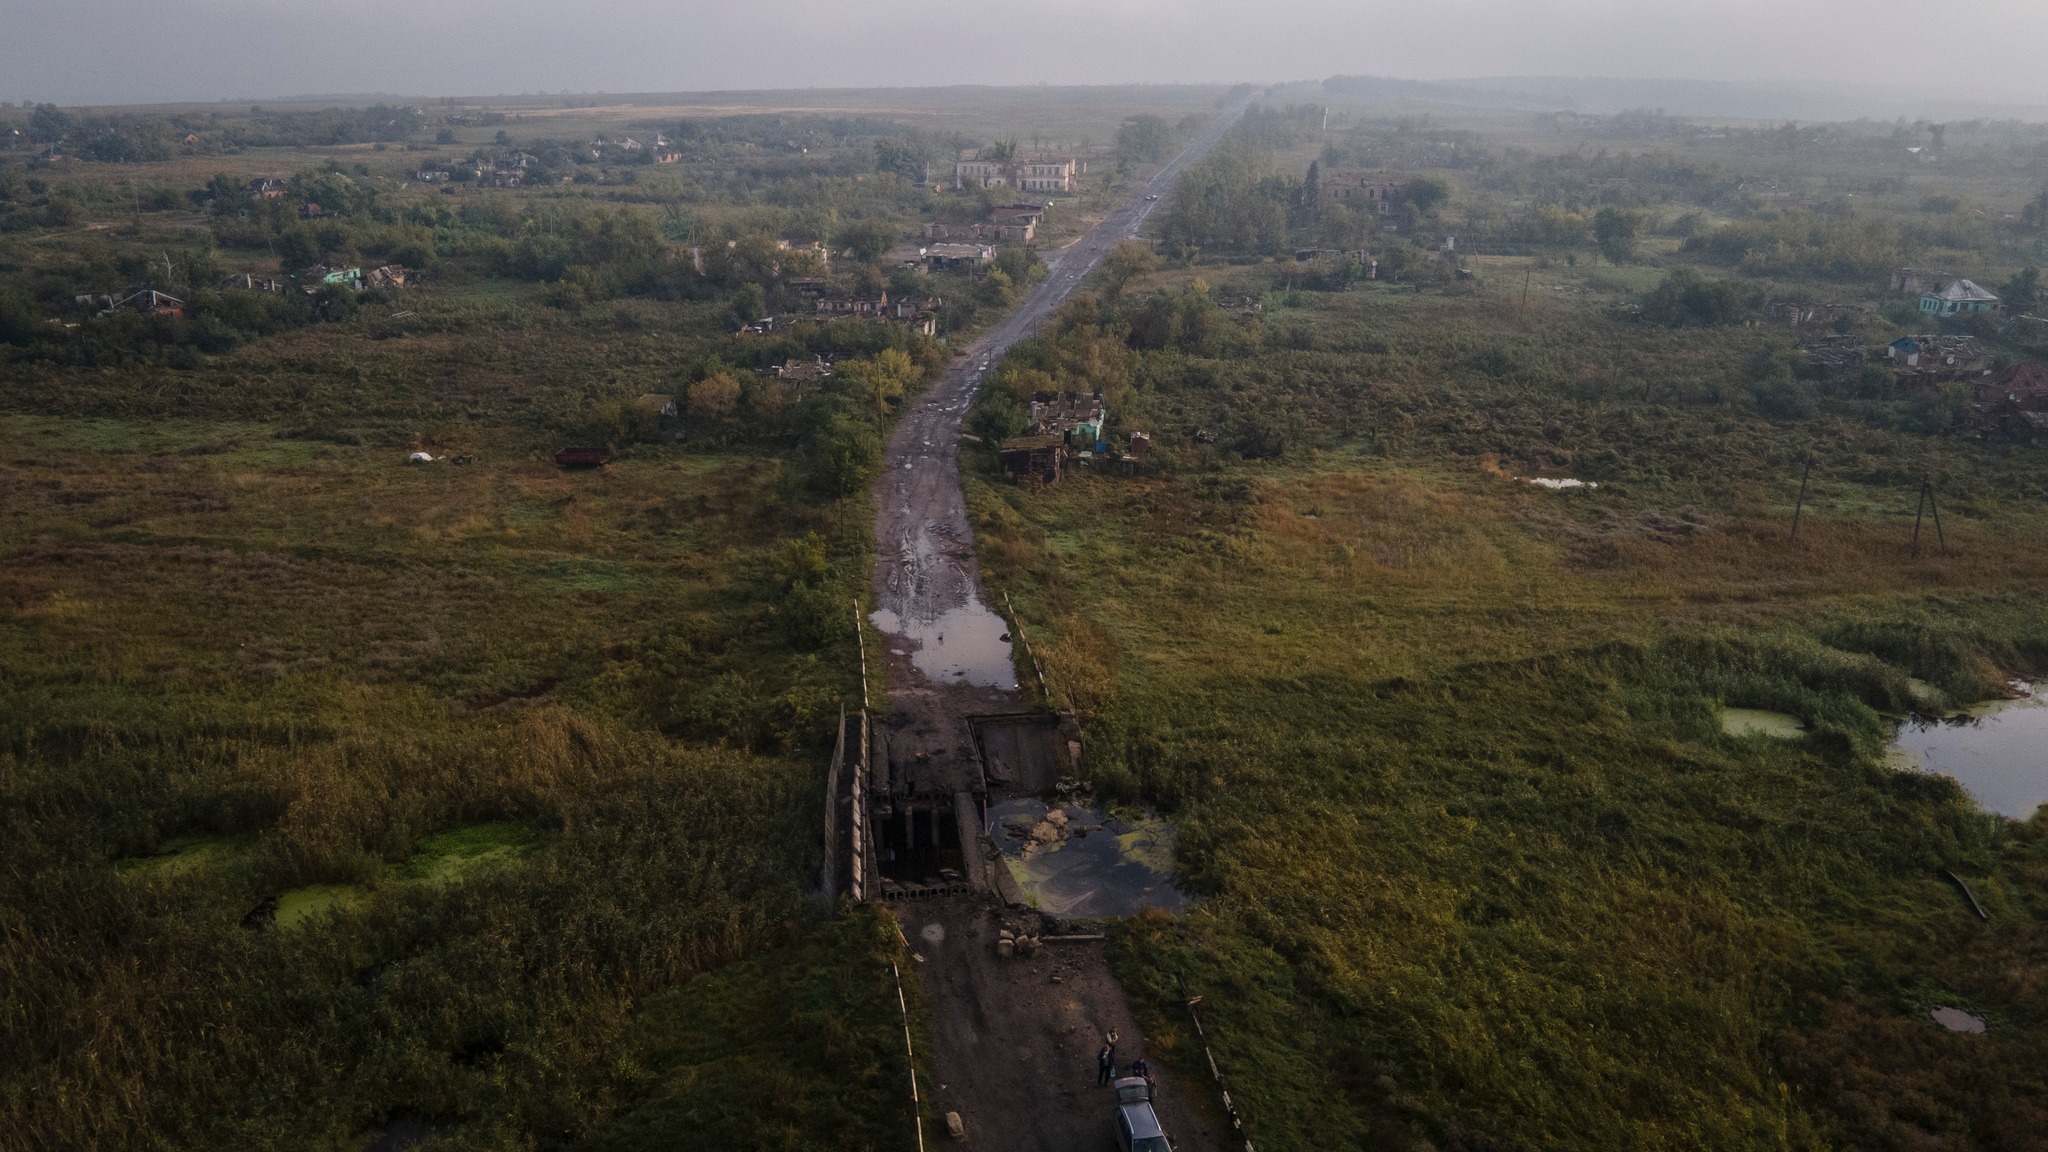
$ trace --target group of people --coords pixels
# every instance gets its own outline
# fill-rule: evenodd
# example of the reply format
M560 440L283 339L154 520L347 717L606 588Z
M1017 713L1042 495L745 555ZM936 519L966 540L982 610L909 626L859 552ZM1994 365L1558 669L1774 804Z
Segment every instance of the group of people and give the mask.
M1111 1032L1107 1036L1097 1058L1098 1086L1107 1086L1117 1079L1116 1071L1117 1067L1116 1049L1117 1033ZM1148 1063L1142 1056L1130 1062L1128 1075L1146 1080L1149 1085L1154 1081Z

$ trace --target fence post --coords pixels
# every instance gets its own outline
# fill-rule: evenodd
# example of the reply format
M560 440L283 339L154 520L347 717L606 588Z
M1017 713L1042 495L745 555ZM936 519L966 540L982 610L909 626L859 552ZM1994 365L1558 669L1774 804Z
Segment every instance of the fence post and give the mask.
M837 823L839 800L839 782L846 744L846 717L843 704L840 709L837 740L828 774L824 820L824 860L821 872L821 885L828 903L837 895L835 855L838 849Z
M903 994L899 966L892 960L891 966L899 998L899 1007L902 1017L907 1057L909 1061L910 1084L918 1152L923 1152L924 1146L922 1131L921 1109L915 1071L914 1054L907 1012L907 1002Z

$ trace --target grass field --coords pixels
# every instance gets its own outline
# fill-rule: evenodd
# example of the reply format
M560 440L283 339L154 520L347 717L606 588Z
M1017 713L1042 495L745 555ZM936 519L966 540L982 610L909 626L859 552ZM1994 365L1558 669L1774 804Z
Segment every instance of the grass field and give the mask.
M1151 351L1106 370L1085 327L1023 354L1121 398L1120 426L1154 431L1173 467L1135 479L1086 470L1046 491L1016 488L973 457L968 484L985 570L1030 622L1055 689L1082 711L1097 788L1169 806L1180 827L1180 876L1204 901L1185 917L1135 920L1119 936L1117 965L1172 1059L1201 1070L1179 999L1198 992L1215 1051L1258 1147L1500 1148L1911 1147L2037 1148L2044 1117L2042 948L2048 831L1984 816L1950 782L1881 768L1889 720L1911 706L1910 676L1972 700L2048 665L2048 533L2039 509L2039 455L1916 432L1872 406L1825 400L1804 419L1770 419L1738 401L1748 330L1654 334L1607 326L1582 306L1540 303L1522 320L1499 298L1279 292L1260 316L1209 329L1200 349ZM1908 554L1915 494L1921 474L1941 479L1952 555ZM1797 743L1723 735L1718 707L1760 707L1799 715L1812 733ZM1985 1037L1942 1033L1925 1013L1950 1002L2001 1020ZM1787 541L1797 459L1811 450L1818 478L1796 545ZM1265 270L1202 269L1218 290L1266 290ZM1939 870L1952 868L1997 905L1985 927ZM1600 488L1550 493L1517 478L1597 478ZM1142 287L1178 295L1197 273L1167 270Z

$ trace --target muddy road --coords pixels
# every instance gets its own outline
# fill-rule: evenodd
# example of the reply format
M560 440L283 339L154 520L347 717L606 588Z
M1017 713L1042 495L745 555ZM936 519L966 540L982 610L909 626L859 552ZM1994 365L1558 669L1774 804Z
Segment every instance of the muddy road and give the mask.
M884 722L898 746L915 746L920 789L969 793L986 786L967 721L969 716L1027 711L1034 701L1018 680L1007 623L989 605L980 577L958 472L960 424L982 381L1011 344L1034 333L1119 242L1135 237L1146 218L1170 193L1182 169L1208 152L1243 113L1243 101L1221 113L1187 148L1081 239L1048 258L1050 272L1011 315L981 337L905 412L890 441L876 486L878 554L871 619L882 634L890 710ZM898 905L899 920L924 962L913 966L931 1005L931 1045L939 1083L929 1087L936 1113L958 1112L966 1127L964 1149L1057 1152L1114 1147L1114 1095L1095 1084L1095 1055L1106 1033L1115 1031L1120 1066L1144 1054L1144 1040L1107 965L1102 942L1048 944L1029 959L997 960L994 941L1001 928L1045 932L1036 915L996 896L999 862L979 861L968 851L977 894ZM1217 1133L1169 1076L1161 1072L1158 1110L1178 1150L1204 1152L1221 1147Z

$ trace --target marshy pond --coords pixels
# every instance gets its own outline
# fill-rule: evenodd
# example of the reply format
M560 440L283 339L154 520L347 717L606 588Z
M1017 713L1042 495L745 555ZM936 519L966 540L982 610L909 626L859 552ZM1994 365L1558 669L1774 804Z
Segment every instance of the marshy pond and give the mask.
M1911 716L1901 725L1892 745L1890 761L1897 766L1948 776L1959 782L1984 809L2014 819L2028 819L2039 805L2048 802L2048 698L2035 683L2014 682L2015 699L1982 703L1945 717Z
M1157 816L1105 812L1080 803L1048 803L1034 797L1001 802L988 810L996 842L1013 879L1036 908L1055 916L1074 919L1123 918L1149 908L1178 911L1191 901L1171 880L1174 832L1170 822Z
M2035 683L2013 682L2013 699L1986 702L1946 715L1911 714L1898 727L1886 758L1895 768L1939 774L1957 780L1982 808L2012 819L2026 820L2048 799L2048 695ZM1720 710L1722 731L1737 737L1760 736L1794 740L1807 731L1798 718L1784 713L1733 707ZM1916 682L1916 697L1932 704L1940 700L1938 691Z

